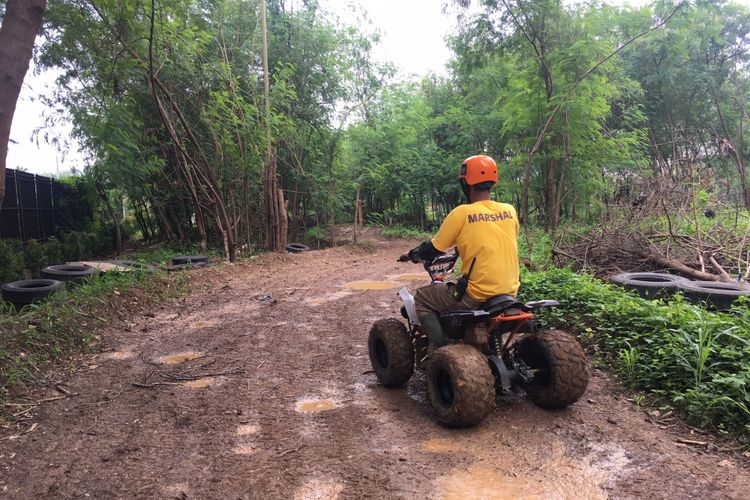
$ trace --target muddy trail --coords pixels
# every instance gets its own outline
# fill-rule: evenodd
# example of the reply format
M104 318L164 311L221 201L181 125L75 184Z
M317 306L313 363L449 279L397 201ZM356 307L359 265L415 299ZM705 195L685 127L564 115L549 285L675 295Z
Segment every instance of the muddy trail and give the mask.
M0 498L296 498L611 498L748 497L750 473L745 457L714 451L699 442L709 440L679 425L666 430L660 418L638 409L601 371L595 370L588 391L579 402L564 410L551 412L536 407L522 394L499 398L496 412L476 428L454 430L436 424L425 396L425 378L418 372L403 390L380 388L370 370L365 341L371 324L378 318L398 315L397 287L427 284L426 276L417 265L396 263L395 259L411 242L383 240L370 236L374 248L368 251L344 247L298 254L264 255L246 263L193 271L193 293L180 301L159 305L124 330L102 332L104 352L83 358L81 370L65 382L71 398L52 391L34 394L35 399L52 399L34 408L27 426L0 431Z

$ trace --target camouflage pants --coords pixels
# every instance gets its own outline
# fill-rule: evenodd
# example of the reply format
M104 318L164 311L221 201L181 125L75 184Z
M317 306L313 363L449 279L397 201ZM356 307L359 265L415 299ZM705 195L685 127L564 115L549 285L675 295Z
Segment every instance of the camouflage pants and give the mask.
M415 303L418 317L422 317L432 312L438 313L442 311L455 310L473 310L478 308L480 303L472 299L467 292L459 302L452 294L455 285L452 283L436 283L418 289L415 294Z

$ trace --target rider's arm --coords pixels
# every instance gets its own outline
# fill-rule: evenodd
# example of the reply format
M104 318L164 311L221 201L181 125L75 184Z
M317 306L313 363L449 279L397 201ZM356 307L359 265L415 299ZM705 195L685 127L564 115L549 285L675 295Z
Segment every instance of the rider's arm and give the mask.
M446 218L435 236L431 241L432 245L441 253L456 244L456 240L463 227L466 219L465 214L464 205L460 205L451 211Z
M417 247L411 250L408 254L408 258L413 262L417 262L422 261L429 262L433 260L443 252L436 249L430 241L426 241L428 242L424 242Z

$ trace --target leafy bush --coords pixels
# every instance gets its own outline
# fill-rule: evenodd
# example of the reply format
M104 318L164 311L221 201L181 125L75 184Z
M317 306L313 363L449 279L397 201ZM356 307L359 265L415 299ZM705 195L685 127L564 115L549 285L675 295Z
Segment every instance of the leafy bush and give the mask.
M741 304L731 314L711 312L683 301L680 295L667 302L646 300L589 276L575 274L570 271L557 269L538 273L523 273L521 295L524 300L548 298L560 300L562 307L545 312L547 323L580 334L585 342L595 343L601 348L605 361L615 367L625 382L648 390L667 399L675 407L683 411L690 421L703 425L711 425L722 431L739 431L750 433L750 396L747 389L750 384L750 309Z
M34 239L30 239L25 243L23 251L23 257L26 270L27 269L31 272L32 276L38 276L42 268L46 267L48 261L44 246Z
M0 240L0 283L5 283L17 280L23 278L24 260L22 243L18 240Z

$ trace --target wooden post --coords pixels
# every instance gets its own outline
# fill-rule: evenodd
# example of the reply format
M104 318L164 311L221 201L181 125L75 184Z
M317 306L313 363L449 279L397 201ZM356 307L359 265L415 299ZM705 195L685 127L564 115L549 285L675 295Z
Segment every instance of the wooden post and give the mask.
M356 246L357 242L358 220L361 216L360 197L360 188L358 187L357 189L355 202L354 207L353 242ZM358 221L361 222L361 220Z

